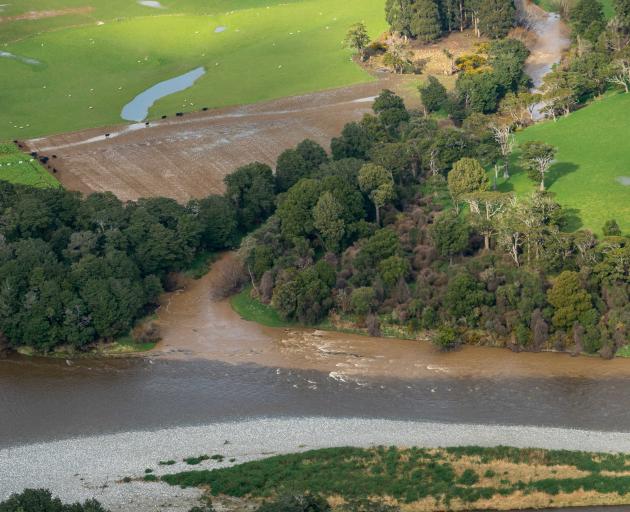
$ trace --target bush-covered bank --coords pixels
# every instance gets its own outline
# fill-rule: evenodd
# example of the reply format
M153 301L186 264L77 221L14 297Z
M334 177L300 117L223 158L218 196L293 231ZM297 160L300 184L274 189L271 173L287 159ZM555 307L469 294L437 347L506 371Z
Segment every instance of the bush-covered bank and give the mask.
M368 499L396 510L402 506L420 510L477 510L597 504L615 504L630 503L630 480L627 475L629 456L619 455L533 449L467 447L439 449L380 447L375 449L335 448L278 456L221 469L192 471L163 476L161 480L172 485L189 486L207 486L210 494L250 498L256 500L273 500L282 495L310 493L327 498L335 510L354 509L358 502Z
M588 230L569 232L577 213L558 204L553 193L554 167L539 168L538 162L552 162L556 148L541 141L532 141L520 154L517 167L501 168L508 183L513 175L527 172L531 179L531 192L520 199L512 193L495 190L483 166L502 159L501 139L493 128L493 117L472 113L461 128L441 127L421 113L407 111L401 99L387 90L375 101L374 114L345 127L340 137L332 140L332 159L323 159L318 168L307 169L297 150L287 150L278 160L276 178L280 183L276 210L266 223L245 239L240 251L258 300L273 307L285 321L313 325L329 322L365 330L372 335L387 333L413 338L424 331L434 331L434 342L446 350L462 343L508 346L518 350L563 350L601 354L608 358L630 341L630 270L628 258L630 242L612 218L603 229L606 236L599 238Z
M188 271L191 277L197 277L206 272L217 251L235 247L241 236L264 220L273 208L273 176L270 168L254 164L226 178L226 196L212 196L183 205L167 198L152 198L123 203L110 193L93 194L85 198L62 189L41 189L0 182L0 346L44 353L55 350L65 354L92 348L99 352L122 352L147 348L159 338L159 332L151 320L144 321L154 310L163 291L173 290L181 285L181 273ZM221 283L230 291L240 283L238 268ZM252 178L251 169L261 174Z

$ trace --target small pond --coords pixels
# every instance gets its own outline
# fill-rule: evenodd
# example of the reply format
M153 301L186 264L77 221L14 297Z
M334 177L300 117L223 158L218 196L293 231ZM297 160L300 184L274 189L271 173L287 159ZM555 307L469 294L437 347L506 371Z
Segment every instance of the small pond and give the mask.
M164 9L165 7L161 5L162 4L158 1L154 0L138 0L138 4L147 7L159 9Z
M618 182L625 186L630 186L630 176L619 176L617 179Z
M225 26L219 26L215 28L214 32L217 33L221 33L227 30L227 27Z
M9 52L4 51L0 51L0 58L6 58L19 61L25 64L33 65L33 66L41 64L41 62L35 59L25 57L13 54Z
M138 95L130 102L124 106L121 113L121 117L126 120L139 122L144 120L147 116L149 110L154 103L160 99L174 93L182 91L192 86L206 71L204 67L199 67L189 72L168 80L159 83L151 87Z

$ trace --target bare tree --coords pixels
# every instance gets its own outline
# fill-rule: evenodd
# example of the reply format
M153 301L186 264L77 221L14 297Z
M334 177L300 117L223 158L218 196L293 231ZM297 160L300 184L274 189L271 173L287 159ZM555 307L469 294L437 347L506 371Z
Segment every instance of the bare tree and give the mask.
M630 92L630 59L617 59L615 62L615 73L608 78L608 82L619 86L623 88L626 94Z
M541 178L540 187L540 191L543 192L545 191L545 176L549 171L550 167L554 160L554 156L550 155L538 157L533 160L533 161L537 168Z
M213 265L212 274L211 296L216 300L221 300L231 295L239 290L243 285L246 280L244 265L238 257L232 255L228 255L217 262Z
M503 175L504 179L510 179L509 168L509 160L514 148L514 138L511 126L509 125L496 125L492 128L494 135L495 141L499 144L501 153L503 157L504 166L503 167L504 172Z

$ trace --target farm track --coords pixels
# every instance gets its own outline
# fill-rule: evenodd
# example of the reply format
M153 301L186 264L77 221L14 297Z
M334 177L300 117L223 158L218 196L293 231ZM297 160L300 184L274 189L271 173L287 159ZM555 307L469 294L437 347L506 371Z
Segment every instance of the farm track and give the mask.
M223 192L223 177L239 166L255 161L273 164L281 152L308 137L327 147L331 138L339 134L346 122L359 119L371 110L371 98L385 88L395 88L399 80L387 77L373 82L250 105L226 108L155 121L147 127L143 124L93 129L41 138L27 141L28 149L50 157L50 169L56 169L56 176L66 188L84 193L111 191L122 200L131 200L151 196L166 196L185 203L188 199Z

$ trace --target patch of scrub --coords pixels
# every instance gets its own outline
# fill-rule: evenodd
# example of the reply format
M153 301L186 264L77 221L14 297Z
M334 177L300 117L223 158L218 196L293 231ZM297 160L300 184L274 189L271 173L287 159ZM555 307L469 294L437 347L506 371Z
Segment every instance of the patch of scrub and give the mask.
M161 5L162 4L158 1L154 0L138 0L138 4L142 5L146 7L154 8L159 9L164 9L165 7Z
M204 67L198 67L192 71L168 80L159 83L146 90L138 95L122 109L121 116L124 120L140 122L146 118L149 110L154 103L160 99L171 94L182 91L194 85L197 79L204 75L206 71Z
M9 52L0 51L0 58L6 58L16 60L23 63L31 65L38 65L42 63L35 59L25 57L13 54Z
M214 31L215 33L219 33L223 32L227 30L227 27L225 26L217 26Z
M625 186L630 186L630 176L621 176L617 178L617 180L618 182Z

